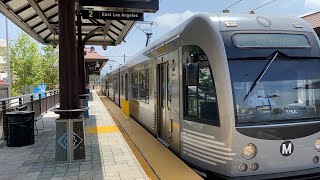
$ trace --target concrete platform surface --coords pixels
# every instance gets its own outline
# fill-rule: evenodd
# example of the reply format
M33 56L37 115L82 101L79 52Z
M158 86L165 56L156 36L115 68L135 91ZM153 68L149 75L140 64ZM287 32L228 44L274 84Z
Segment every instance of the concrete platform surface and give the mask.
M201 180L202 178L192 169L188 166L172 152L138 123L133 119L125 115L118 106L105 96L99 96L104 104L117 124L119 124L118 127L121 127L125 133L123 134L127 134L130 139L147 162L159 179L170 180ZM146 166L142 166L146 173L145 167Z
M0 147L0 180L13 179L31 180L40 179L50 179L54 180L63 179L108 179L113 180L131 179L140 180L154 179L155 176L151 176L146 174L140 165L121 132L104 106L96 94L89 100L90 113L90 117L85 124L86 131L85 135L86 149L86 161L72 164L57 164L55 161L55 121L59 116L51 112L46 113L43 118L45 127L44 130L39 130L39 135L35 137L35 144L23 147ZM40 127L40 121L38 126Z

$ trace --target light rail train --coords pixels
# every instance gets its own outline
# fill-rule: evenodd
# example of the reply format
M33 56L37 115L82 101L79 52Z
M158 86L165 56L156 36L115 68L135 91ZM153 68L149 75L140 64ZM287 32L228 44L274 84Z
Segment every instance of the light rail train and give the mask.
M319 40L313 29L300 18L270 15L245 14L241 15L225 14L200 14L194 16L138 53L126 64L102 78L102 92L119 106L125 114L132 117L184 161L206 175L214 173L226 178L255 178L260 179L289 177L293 178L320 177L320 53Z

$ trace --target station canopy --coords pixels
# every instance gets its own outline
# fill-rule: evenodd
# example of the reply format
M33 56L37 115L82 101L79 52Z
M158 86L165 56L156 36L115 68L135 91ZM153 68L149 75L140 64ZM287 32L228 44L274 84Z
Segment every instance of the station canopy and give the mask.
M95 74L99 75L101 70L102 70L108 60L109 59L101 55L97 52L96 52L94 47L90 47L92 48L86 48L84 49L85 59L85 66L87 66L89 71L88 73L91 75L91 74Z
M156 12L159 8L159 0L98 0L76 0L76 9L80 9L85 14L89 13L89 17L82 18L82 38L86 41L86 45L101 45L114 46L120 44L134 25L137 20L143 20L143 12ZM58 16L58 1L54 0L0 0L0 12L37 41L44 44L58 44L59 38L58 25L59 21ZM100 13L103 12L104 17L95 15ZM120 17L122 12L127 13Z

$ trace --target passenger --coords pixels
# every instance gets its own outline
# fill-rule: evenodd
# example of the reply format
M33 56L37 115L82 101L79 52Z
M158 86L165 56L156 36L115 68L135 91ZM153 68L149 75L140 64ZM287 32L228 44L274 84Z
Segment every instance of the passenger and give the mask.
M270 108L276 104L273 99L269 97L265 94L265 90L263 84L259 83L260 84L257 84L255 88L251 94L252 94L248 99L248 106L251 107L255 107L253 108L260 107L269 106Z

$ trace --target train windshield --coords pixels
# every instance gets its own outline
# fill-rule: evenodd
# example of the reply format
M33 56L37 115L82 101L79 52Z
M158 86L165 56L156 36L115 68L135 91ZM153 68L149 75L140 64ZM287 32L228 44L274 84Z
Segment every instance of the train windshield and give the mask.
M320 59L289 59L276 57L273 61L269 59L261 60L255 59L229 60L229 64L233 90L236 116L238 125L249 125L282 123L299 122L309 120L320 120Z

